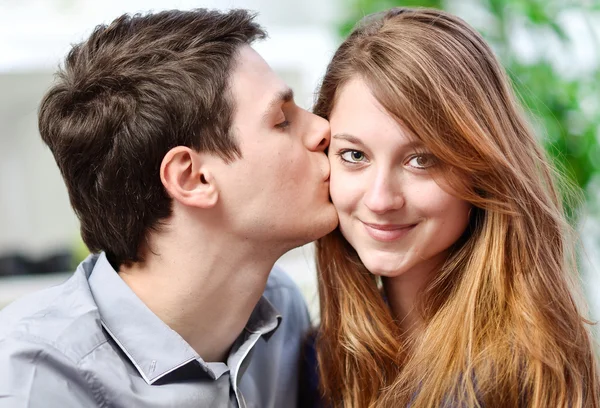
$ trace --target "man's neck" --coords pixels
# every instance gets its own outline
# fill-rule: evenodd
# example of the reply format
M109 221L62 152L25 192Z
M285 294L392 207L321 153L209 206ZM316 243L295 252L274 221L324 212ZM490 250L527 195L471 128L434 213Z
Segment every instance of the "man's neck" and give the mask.
M141 300L162 320L172 329L182 336L206 362L225 361L231 346L242 331L265 288L269 273L279 254L275 253L265 254L246 244L232 242L231 237L220 237L216 234L206 234L205 240L200 237L173 236L167 233L155 239L152 244L155 254L148 250L144 262L127 267L123 266L118 270L121 277Z

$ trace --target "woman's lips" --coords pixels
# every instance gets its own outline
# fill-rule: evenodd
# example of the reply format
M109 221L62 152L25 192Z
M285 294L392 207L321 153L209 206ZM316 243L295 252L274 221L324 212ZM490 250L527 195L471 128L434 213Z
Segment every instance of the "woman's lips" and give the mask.
M403 237L411 231L417 224L377 224L362 222L365 227L366 231L370 237L378 241L387 242L394 241L399 239Z

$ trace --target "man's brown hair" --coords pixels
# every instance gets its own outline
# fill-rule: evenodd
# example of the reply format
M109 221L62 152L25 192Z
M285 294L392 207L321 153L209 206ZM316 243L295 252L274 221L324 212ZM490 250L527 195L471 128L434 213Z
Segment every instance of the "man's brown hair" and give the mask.
M265 37L266 33L253 20L255 16L244 10L233 10L226 13L203 9L191 11L166 11L154 14L121 16L108 25L98 25L87 40L73 47L57 75L57 81L44 97L39 110L39 128L42 138L52 151L66 184L72 206L80 221L82 238L92 252L104 251L113 265L141 261L139 247L149 230L158 230L161 221L171 214L171 200L161 182L159 173L162 159L171 148L180 145L216 154L228 161L240 156L239 147L230 130L234 108L228 81L239 47Z

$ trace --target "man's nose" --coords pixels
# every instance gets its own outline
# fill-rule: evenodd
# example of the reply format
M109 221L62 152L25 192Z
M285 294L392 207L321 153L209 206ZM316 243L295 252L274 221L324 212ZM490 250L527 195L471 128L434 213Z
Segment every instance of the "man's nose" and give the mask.
M316 115L309 113L310 117L310 126L307 133L306 140L306 145L309 150L324 152L329 145L330 141L330 127L328 121Z

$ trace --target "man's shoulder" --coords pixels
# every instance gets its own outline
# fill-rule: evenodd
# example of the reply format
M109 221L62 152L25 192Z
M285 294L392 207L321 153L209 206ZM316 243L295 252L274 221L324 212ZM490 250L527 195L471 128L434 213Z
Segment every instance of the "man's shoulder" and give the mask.
M50 347L55 350L74 360L78 360L106 339L101 327L99 314L92 295L87 284L87 280L84 271L79 268L67 281L62 284L27 295L13 302L0 311L0 342L9 341L23 344L23 347L32 348L38 347L43 348Z
M94 396L89 384L89 377L82 373L80 363L90 352L103 343L101 330L94 328L93 309L78 296L73 295L79 290L75 275L63 284L28 295L19 299L0 311L0 407L100 406L99 400Z
M274 265L270 273L267 283L265 292L281 290L282 289L296 291L300 294L299 290L297 286L291 277L278 265Z
M300 289L289 275L280 267L276 265L273 268L270 275L264 293L264 297L272 304L282 317L282 320L278 332L299 333L304 333L310 326L310 320L307 305L304 297Z
M272 269L268 279L266 287L263 295L282 313L291 308L295 309L306 310L306 303L303 295L299 288L290 276L280 267L275 265Z

